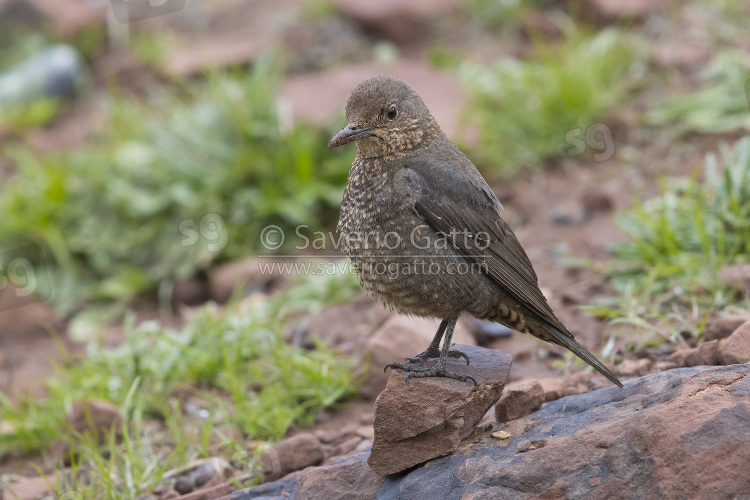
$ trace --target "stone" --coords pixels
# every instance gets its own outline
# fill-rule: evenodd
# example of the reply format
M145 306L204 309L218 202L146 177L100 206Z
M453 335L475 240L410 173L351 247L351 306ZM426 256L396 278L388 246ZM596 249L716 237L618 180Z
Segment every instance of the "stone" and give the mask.
M664 371L673 369L678 367L679 366L675 363L670 361L657 361L654 365L655 371L659 372L660 371Z
M719 340L712 340L710 341L704 341L698 348L698 352L701 362L698 364L713 366L722 364L722 360L719 349Z
M11 498L15 500L35 500L44 496L50 494L50 485L47 479L40 477L24 477L18 481L4 484L3 489L7 498Z
M386 307L363 295L360 299L340 305L334 305L303 319L294 329L291 335L290 343L309 349L315 348L314 340L318 340L330 347L336 347L343 353L347 355L359 354L363 356L366 343L371 334L379 328L392 313Z
M370 63L339 66L327 71L309 74L293 75L286 79L282 91L282 103L288 108L291 122L308 122L327 127L333 119L340 119L344 111L342 96L348 95L357 84L375 74L387 73L403 79L416 89L433 115L449 138L470 142L478 138L478 134L467 133L467 126L461 122L460 112L467 100L466 91L454 72L436 70L420 59L402 58L392 64ZM309 99L312 94L316 99Z
M50 2L43 0L12 0L8 2L0 2L0 17L4 17L13 10L16 4L24 6L24 16L33 26L39 23L40 27L51 26L54 32L61 36L69 36L84 28L94 25L101 25L105 24L107 7L102 4L97 5L93 2L85 0L61 0L54 2Z
M383 481L366 468L354 467L368 458L366 449L338 460L350 472L344 485L341 475L319 475L315 487L323 491L344 487L348 484L369 485L362 496L351 494L350 498L389 500L409 498L471 499L656 498L745 498L750 479L750 435L750 364L729 366L681 368L629 380L624 389L612 387L551 402L530 416L508 423L502 431L510 435L504 440L492 436L498 429L479 432L451 455L437 458L407 472L389 476ZM294 474L282 480L246 489L231 496L232 500L268 500L272 498L300 498L300 477L315 472L316 467Z
M637 19L642 20L648 16L662 11L675 3L675 0L632 0L628 2L622 2L618 0L585 0L581 6L581 13L584 13L586 17L594 19L599 24L614 22L619 19Z
M70 413L67 416L67 421L71 426L73 431L77 433L82 434L93 431L101 440L105 439L106 433L113 429L119 432L119 428L122 424L122 418L119 407L106 401L96 400L88 400L74 403Z
M198 277L186 278L188 279L177 280L174 284L172 291L172 306L176 308L182 305L192 306L201 304L207 301L209 297L206 282Z
M725 364L750 363L750 320L742 325L736 330L725 340L719 345L719 352L722 360Z
M718 271L718 279L727 286L739 289L742 292L746 294L750 294L750 264L743 263L734 265L726 266L722 268Z
M495 417L498 422L505 422L518 419L527 415L539 409L545 401L545 392L540 383L536 381L520 381L510 383L505 389L499 401L495 406Z
M186 76L217 68L246 64L254 61L260 54L262 47L258 40L242 32L232 32L228 33L217 33L210 37L203 37L191 44L187 43L178 47L171 53L166 56L166 70L170 73L177 76Z
M705 341L717 340L729 337L732 333L744 323L750 320L750 314L738 314L734 315L712 318L707 321L704 329L700 337Z
M263 482L273 481L287 474L321 462L325 456L320 442L314 434L304 433L279 441L264 451L261 456L261 465Z
M360 389L361 393L368 398L374 400L385 387L389 379L389 374L383 371L384 366L391 362L402 362L405 357L415 355L424 351L432 340L440 322L436 320L398 315L394 315L384 322L378 330L369 337L366 346L368 366L368 371ZM454 329L453 342L469 345L475 345L474 337L460 324Z
M383 37L402 43L406 43L424 35L427 31L429 20L449 16L457 11L460 6L460 2L456 0L413 0L409 2L404 2L397 0L381 0L377 2L353 2L345 0L334 0L335 6L342 15L357 22L365 29Z
M597 214L604 214L612 211L614 207L614 202L611 196L600 186L595 186L585 190L580 197L581 206L582 206L585 218L590 218Z
M505 352L466 345L455 345L469 357L471 364L467 366L463 360L448 358L449 369L472 375L479 385L441 377L412 379L406 385L403 371L392 370L386 388L375 401L374 441L368 464L379 475L393 474L439 456L453 452L467 436L473 432L475 426L500 396L510 372L511 358ZM429 361L426 366L434 365L435 361Z
M626 377L632 377L646 375L653 369L653 363L650 359L644 358L640 359L627 359L617 366L617 372L619 376Z
M485 347L493 341L502 338L506 338L511 336L514 331L510 328L493 321L479 319L472 317L466 317L465 324L470 333L473 335L477 345Z
M548 402L556 400L564 396L565 381L558 378L550 377L547 377L536 380L542 387L544 394L544 402Z
M216 267L209 276L209 292L211 299L219 303L226 303L237 290L245 295L255 291L266 292L283 281L284 277L275 267L273 273L268 272L268 266L281 262L277 259L267 258L250 258L242 260L231 261Z
M693 348L679 349L673 353L668 356L667 361L674 363L676 366L681 367L687 366L687 361L688 357L693 356L697 353L698 347Z

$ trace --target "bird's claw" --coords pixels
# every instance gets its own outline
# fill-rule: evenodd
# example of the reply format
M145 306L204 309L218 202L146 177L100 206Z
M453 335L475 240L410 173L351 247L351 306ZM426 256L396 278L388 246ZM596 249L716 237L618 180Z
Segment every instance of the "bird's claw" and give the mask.
M462 374L454 372L448 371L445 366L439 363L435 367L423 369L415 368L406 364L393 362L386 365L383 371L385 371L389 368L402 370L406 372L405 377L405 383L408 384L409 378L443 377L458 380L463 382L470 381L476 386L479 385L473 376L466 374Z
M424 363L427 359L440 358L440 351L437 349L432 349L428 348L428 349L421 353L412 357L406 357L405 360L408 363L415 363L419 362ZM471 364L467 355L461 351L455 350L449 350L447 356L453 358L460 359L464 359L467 365Z

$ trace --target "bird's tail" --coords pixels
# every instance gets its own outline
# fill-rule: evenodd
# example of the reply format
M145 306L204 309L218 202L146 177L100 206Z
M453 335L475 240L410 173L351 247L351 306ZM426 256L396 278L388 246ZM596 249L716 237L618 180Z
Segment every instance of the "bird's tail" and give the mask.
M625 387L612 372L591 353L574 339L570 333L563 332L550 324L546 331L553 339L553 342L566 348L583 360L598 371L608 379L621 388Z

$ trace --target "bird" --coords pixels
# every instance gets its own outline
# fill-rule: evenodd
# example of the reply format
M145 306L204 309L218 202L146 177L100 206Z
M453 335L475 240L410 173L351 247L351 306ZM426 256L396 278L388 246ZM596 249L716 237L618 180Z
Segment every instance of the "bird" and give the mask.
M539 287L537 276L527 255L510 227L502 217L503 207L486 181L471 161L444 133L416 91L405 80L381 73L356 85L346 103L346 126L329 140L328 147L333 149L355 141L357 153L350 169L340 208L337 234L363 288L377 300L402 314L441 319L436 334L424 352L384 366L405 372L406 384L410 378L444 377L477 384L473 376L448 369L448 357L470 361L466 353L451 349L451 340L459 315L466 312L480 319L490 320L568 349L622 389L622 384L610 370L578 342L553 312ZM434 358L438 361L431 367L424 362Z

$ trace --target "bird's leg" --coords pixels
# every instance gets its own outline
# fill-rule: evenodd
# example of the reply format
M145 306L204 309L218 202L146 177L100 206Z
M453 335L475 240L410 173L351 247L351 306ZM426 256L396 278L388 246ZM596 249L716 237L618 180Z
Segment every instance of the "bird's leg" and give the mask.
M433 339L425 351L412 357L404 358L407 363L423 362L428 359L441 357L440 343L450 320L444 319L441 322ZM457 350L450 350L448 353L448 357L457 358L466 360L467 366L469 363L469 357L464 353Z
M447 357L467 357L462 353L457 355L451 356L451 352L459 353L459 351L450 351L451 341L457 318L449 320L444 320L439 329L436 337L438 344L440 340L438 335L442 336L444 331L445 337L442 348L440 352L438 361L434 367L430 368L416 368L408 364L402 363L390 363L385 366L384 371L390 368L402 370L406 372L405 378L406 384L410 378L443 377L464 381L470 380L477 386L476 380L472 376L449 371L447 369ZM432 342L426 353L433 346Z

